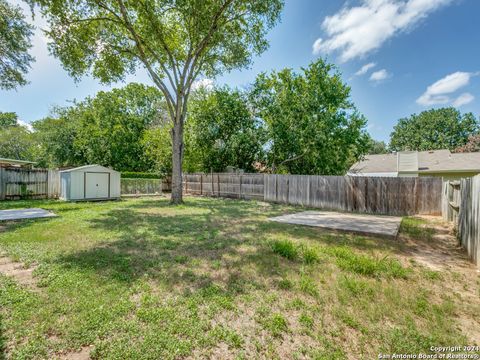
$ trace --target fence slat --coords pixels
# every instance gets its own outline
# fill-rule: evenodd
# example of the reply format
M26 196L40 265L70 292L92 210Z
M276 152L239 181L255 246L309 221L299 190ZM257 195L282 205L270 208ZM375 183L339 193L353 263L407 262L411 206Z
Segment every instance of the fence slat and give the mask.
M455 222L457 229L457 234L460 244L467 252L472 261L480 267L480 174L472 178L461 179L461 181L444 181L442 192L443 193L442 206L443 215L444 219Z

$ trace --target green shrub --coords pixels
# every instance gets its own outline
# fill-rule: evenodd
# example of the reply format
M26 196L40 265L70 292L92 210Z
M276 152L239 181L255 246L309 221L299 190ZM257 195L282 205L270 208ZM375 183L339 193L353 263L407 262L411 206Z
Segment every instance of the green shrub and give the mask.
M158 173L137 172L136 172L122 172L121 175L122 178L136 178L155 179L161 179L165 177L163 176L162 176Z
M292 241L288 240L274 240L271 245L273 252L277 254L290 260L293 260L297 258L298 254L298 250L294 243Z

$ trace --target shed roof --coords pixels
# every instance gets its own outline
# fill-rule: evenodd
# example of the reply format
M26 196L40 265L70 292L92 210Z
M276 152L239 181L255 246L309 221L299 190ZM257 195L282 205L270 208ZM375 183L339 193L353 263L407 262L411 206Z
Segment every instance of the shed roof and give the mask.
M459 172L480 171L480 152L472 153L452 153L446 149L441 150L425 151L418 152L418 173ZM392 154L368 155L362 160L354 164L349 171L353 173L372 173L397 172L397 153Z
M106 171L113 172L117 172L117 171L107 167L105 167L101 165L95 164L91 164L93 165L86 165L78 167L60 171L61 172L71 172L84 170L93 168L98 167L105 169Z

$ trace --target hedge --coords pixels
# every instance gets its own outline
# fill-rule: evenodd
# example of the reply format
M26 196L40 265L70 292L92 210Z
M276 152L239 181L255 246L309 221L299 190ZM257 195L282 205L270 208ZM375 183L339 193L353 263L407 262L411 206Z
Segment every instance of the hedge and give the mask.
M162 179L162 175L161 177L160 174L156 173L138 172L121 172L121 177L124 178L137 178L156 179Z

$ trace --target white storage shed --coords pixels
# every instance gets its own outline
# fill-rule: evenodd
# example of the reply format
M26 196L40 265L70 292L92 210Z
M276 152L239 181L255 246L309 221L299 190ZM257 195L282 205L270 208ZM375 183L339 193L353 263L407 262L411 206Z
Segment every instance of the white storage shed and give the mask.
M88 165L66 170L60 172L60 181L61 185L60 194L60 199L69 201L70 200L76 201L87 200L107 200L120 198L120 173L114 170L98 165Z

